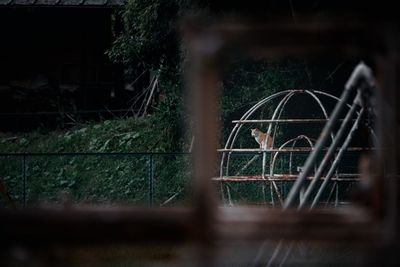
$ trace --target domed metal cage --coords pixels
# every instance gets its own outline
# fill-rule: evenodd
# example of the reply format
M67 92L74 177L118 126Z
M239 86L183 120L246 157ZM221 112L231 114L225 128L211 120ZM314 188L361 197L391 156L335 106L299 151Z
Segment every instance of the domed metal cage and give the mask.
M321 133L322 127L329 119L329 114L332 108L341 99L333 95L322 91L310 90L285 90L274 94L263 99L247 110L239 120L231 121L235 124L229 135L224 148L219 150L221 157L219 175L215 180L220 181L222 198L226 199L228 203L232 204L228 182L235 182L258 181L262 182L262 188L265 202L269 198L269 203L274 205L276 197L282 205L288 187L296 178L301 171L306 157L314 148L315 141ZM361 146L345 148L347 156L342 154L337 158L339 152L335 152L336 157L330 160L330 165L334 165L334 174L327 174L333 175L331 195L336 187L336 195L335 204L339 202L339 182L343 181L348 185L358 181L359 177L357 168L360 152L370 150L372 141L368 145L364 142ZM264 149L244 147L252 138L247 130L249 125L259 125L268 124L266 132L272 139L272 147ZM286 107L295 105L309 107L314 104L312 118L284 118ZM361 110L354 110L357 119L351 119L356 125L350 135L355 133L362 117ZM287 125L296 125L297 133L294 137L285 133ZM316 162L314 169L309 175L308 179L311 180L316 175L318 162L322 161L324 157L320 157ZM260 119L255 118L257 112L268 106L267 114L271 114L266 116L264 111L259 115ZM342 157L347 157L345 165L338 167L339 162ZM331 142L334 142L335 131L328 132ZM238 154L242 156L242 160L237 160L232 163L232 158ZM267 199L266 192L265 187L268 183L270 187L270 193ZM369 136L375 136L372 127L368 127ZM352 110L352 105L347 104L348 111ZM304 116L300 110L296 117ZM304 103L297 103L296 97ZM239 137L248 141L238 141ZM312 123L313 127L304 127ZM253 142L255 147L257 142ZM319 111L315 112L316 107ZM298 159L301 154L302 158ZM243 160L244 156L248 157ZM280 162L280 166L276 165Z

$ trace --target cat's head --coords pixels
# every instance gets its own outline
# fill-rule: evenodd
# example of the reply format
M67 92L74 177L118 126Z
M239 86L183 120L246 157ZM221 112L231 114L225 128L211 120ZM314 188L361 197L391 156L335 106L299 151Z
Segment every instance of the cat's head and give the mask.
M251 129L251 136L253 136L253 137L258 135L259 131L260 133L259 129L255 128L253 129Z

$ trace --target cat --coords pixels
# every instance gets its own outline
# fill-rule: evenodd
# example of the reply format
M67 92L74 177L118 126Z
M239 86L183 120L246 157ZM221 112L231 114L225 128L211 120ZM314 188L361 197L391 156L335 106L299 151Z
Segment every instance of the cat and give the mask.
M255 138L256 142L260 145L260 149L266 150L267 149L272 148L273 140L271 136L267 133L263 133L263 132L256 128L252 129L251 130L251 136Z

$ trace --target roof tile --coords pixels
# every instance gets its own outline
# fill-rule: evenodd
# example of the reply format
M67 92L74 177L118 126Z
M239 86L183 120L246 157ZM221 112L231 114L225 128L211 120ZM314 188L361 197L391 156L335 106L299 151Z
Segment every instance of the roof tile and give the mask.
M61 6L78 6L82 5L89 6L120 6L125 4L127 0L0 0L0 6L17 6L22 5L27 6L31 6L35 5L40 6L52 6L56 5Z
M12 2L16 5L30 5L34 4L35 0L15 0Z
M85 0L84 5L106 5L108 1L109 0Z
M66 6L71 5L75 6L78 5L82 5L84 1L85 0L60 0L59 5L64 5Z
M35 5L55 5L61 0L37 0L35 3Z

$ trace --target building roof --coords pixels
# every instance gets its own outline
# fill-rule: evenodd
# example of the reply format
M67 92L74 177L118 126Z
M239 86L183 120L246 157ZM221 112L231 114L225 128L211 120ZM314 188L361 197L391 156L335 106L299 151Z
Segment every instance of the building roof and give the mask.
M94 6L98 7L107 6L120 6L124 4L127 0L0 0L0 7L3 6L15 7L16 6L66 6L64 7L71 6Z

